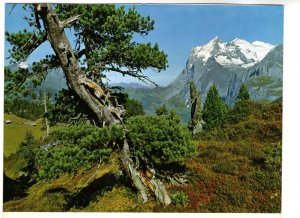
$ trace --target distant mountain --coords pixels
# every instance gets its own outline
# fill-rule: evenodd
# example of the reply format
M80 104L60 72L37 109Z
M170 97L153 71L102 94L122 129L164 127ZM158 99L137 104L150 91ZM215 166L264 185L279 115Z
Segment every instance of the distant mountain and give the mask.
M282 99L283 77L283 45L278 45L267 54L260 62L249 68L243 73L235 74L231 81L229 85L227 94L225 99L228 104L233 104L235 98L238 92L241 83L245 83L249 90L250 94L253 100L265 102L266 101L271 102L277 99Z
M282 97L283 49L282 45L275 46L268 43L257 41L251 43L245 40L235 38L232 42L223 42L217 37L206 44L193 48L189 56L185 67L175 80L170 83L166 88L156 88L149 90L127 90L130 96L144 102L146 110L154 112L154 105L165 104L174 109L179 109L184 116L186 120L189 115L189 82L193 80L202 96L202 104L205 99L210 86L215 83L219 90L221 96L228 104L233 105L236 96L239 90L241 83L245 83L249 90L252 99L258 101L271 102ZM150 109L146 106L152 105ZM156 95L158 98L151 98ZM182 107L177 108L178 104Z
M149 86L138 83L110 83L109 86L112 87L117 86L125 88L149 88Z
M61 69L57 69L57 70L50 71L47 75L45 79L42 83L37 89L40 90L46 90L46 91L51 93L52 95L53 96L61 90L67 88L67 85L65 77L63 72Z
M270 44L256 41L252 43L240 39L236 39L227 43L222 42L219 38L216 37L207 44L193 48L188 59L186 66L178 76L170 85L165 88L169 90L167 98L177 95L181 96L185 99L189 99L189 92L188 81L195 81L198 90L202 95L203 101L211 85L215 83L219 90L221 95L227 103L232 104L241 83L244 82L251 90L252 98L256 100L260 100L264 99L269 100L273 100L273 98L268 91L261 92L262 90L255 86L261 84L254 84L257 79L256 77L268 77L270 76L276 78L273 82L278 82L278 79L282 81L282 46L274 46Z

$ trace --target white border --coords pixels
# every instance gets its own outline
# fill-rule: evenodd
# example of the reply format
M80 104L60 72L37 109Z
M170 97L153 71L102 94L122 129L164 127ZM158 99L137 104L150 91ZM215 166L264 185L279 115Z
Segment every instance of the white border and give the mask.
M300 182L299 176L300 172L299 167L299 162L300 156L299 151L300 143L299 139L300 131L300 94L299 90L300 84L300 20L299 16L300 12L300 1L296 0L215 0L211 1L199 0L190 0L186 1L182 0L111 0L106 1L103 0L99 1L90 1L87 3L146 3L150 4L161 3L186 4L269 4L284 5L284 69L283 108L283 175L282 214L215 214L194 214L170 213L166 214L142 213L57 213L3 213L3 217L42 217L40 216L73 217L85 216L92 217L114 217L118 216L127 217L137 217L142 215L143 217L164 216L180 217L184 216L205 218L210 217L224 218L231 217L279 217L296 218L300 217L300 194L299 190ZM24 0L3 0L0 4L1 9L0 12L0 36L4 36L4 16L5 18L4 7L4 3L16 3L33 2ZM4 39L0 40L1 53L0 51L0 66L2 71L4 64ZM60 2L69 3L86 3L88 2L70 0L72 1L51 0L51 2L56 3ZM0 148L1 154L1 160L3 164L3 128L0 134L2 139ZM0 104L1 113L0 114L1 121L3 124L3 104ZM3 82L1 83L1 99L3 103ZM2 193L0 199L0 206L2 211L2 200L3 198ZM46 0L35 0L34 2L46 2ZM3 176L3 169L1 166L0 172ZM3 187L1 178L1 193ZM0 77L3 80L3 72Z

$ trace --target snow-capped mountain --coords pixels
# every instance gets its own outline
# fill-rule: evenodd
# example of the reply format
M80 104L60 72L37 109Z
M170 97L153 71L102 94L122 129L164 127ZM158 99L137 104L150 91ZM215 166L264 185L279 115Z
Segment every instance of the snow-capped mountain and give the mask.
M274 45L258 41L251 43L245 40L239 39L237 38L230 42L222 42L217 36L206 45L196 47L192 49L189 60L191 62L189 66L192 67L192 63L196 60L202 60L205 65L209 58L215 58L216 62L224 66L240 66L244 68L248 68L248 67L252 66L262 60L270 50L274 48Z
M276 46L268 43L257 41L251 43L245 40L237 38L229 42L224 42L217 37L204 45L198 46L192 49L187 61L186 67L170 85L166 87L167 91L166 99L179 95L185 99L189 99L189 90L188 81L194 81L198 90L202 95L203 101L211 85L215 83L219 90L221 96L225 99L227 103L232 104L241 83L245 83L248 87L252 95L254 100L273 100L281 96L282 84L282 46ZM276 86L276 90L271 90ZM263 81L269 81L264 83Z
M253 100L262 101L266 100L271 101L278 99L282 96L282 83L283 45L276 46L263 42L256 41L251 43L240 39L235 39L230 42L224 43L219 38L215 38L205 45L199 46L192 49L184 68L177 78L166 87L157 87L153 89L125 89L129 96L143 102L146 113L155 113L156 108L164 104L170 109L175 109L186 124L190 118L190 95L189 82L194 81L198 90L202 96L202 103L204 103L207 93L211 85L215 83L219 90L220 95L228 104L232 105L242 83L245 83Z

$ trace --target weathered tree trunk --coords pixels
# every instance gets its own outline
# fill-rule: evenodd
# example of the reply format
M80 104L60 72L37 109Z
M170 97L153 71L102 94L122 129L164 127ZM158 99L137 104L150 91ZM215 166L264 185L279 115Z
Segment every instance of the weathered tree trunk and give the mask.
M74 54L68 39L63 29L70 23L67 22L76 20L71 18L66 21L61 22L53 9L47 4L35 4L35 9L43 21L44 26L47 32L47 36L50 43L61 63L62 68L66 77L67 82L70 87L81 99L87 103L87 104L97 117L99 122L108 127L115 124L121 124L122 120L120 116L123 112L122 107L115 107L109 99L109 93L104 91L104 89L98 84L87 78L85 74L81 69L77 59ZM141 175L136 168L130 154L129 145L125 139L124 143L121 147L120 156L120 161L123 169L133 182L133 185L137 188L145 203L147 200L147 192L149 188ZM153 186L155 187L153 191L157 199L162 203L166 205L171 203L170 197L168 195L162 182L152 177Z
M74 54L72 48L66 35L64 31L64 27L63 22L61 22L53 9L49 5L45 4L39 4L36 10L39 14L43 21L45 28L47 32L47 37L55 53L61 62L61 66L63 70L66 77L67 82L71 89L83 100L84 100L97 117L100 123L106 126L112 126L110 125L121 123L119 117L122 112L120 108L115 108L107 98L108 98L109 93L105 93L101 87L97 84L87 78L85 74L81 69L77 59Z
M138 189L142 197L144 202L147 202L148 198L147 197L148 190L152 191L156 198L159 202L165 205L169 205L171 202L171 200L166 190L164 185L159 179L155 178L154 174L149 178L148 178L141 173L136 167L131 157L130 158L130 153L129 146L126 140L125 139L123 147L120 153L120 159L122 166L123 170L125 171L127 175L129 175L132 181L134 186Z

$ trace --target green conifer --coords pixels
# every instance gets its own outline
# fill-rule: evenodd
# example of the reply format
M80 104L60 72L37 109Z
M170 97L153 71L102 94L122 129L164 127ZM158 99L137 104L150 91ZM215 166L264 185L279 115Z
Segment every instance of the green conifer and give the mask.
M220 126L225 122L228 110L228 106L225 103L221 98L217 87L216 84L215 84L210 87L203 108L203 113L204 127L203 125L204 130L208 130L209 131L215 128Z
M250 100L250 95L246 86L244 83L242 83L238 94L235 100L235 103L239 101L243 101Z

